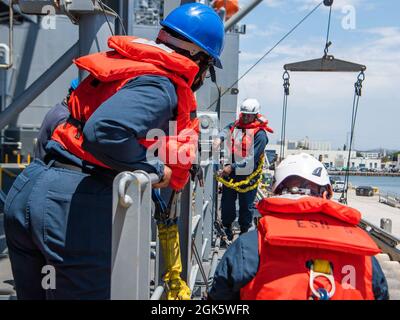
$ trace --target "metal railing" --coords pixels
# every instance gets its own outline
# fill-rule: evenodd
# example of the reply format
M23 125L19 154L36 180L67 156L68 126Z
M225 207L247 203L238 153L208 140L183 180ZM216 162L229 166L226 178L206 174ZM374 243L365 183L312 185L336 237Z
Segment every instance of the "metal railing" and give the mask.
M121 173L115 178L113 186L113 204L112 227L112 254L111 299L148 299L150 294L150 257L151 235L151 184L157 180L157 176L148 174L143 171L137 171L135 172L125 172Z
M395 236L389 232L377 226L372 223L362 219L359 224L361 228L368 232L368 233L374 240L382 250L382 251L390 256L391 260L400 261L400 250L399 246L400 244L400 240Z
M158 178L154 175L150 175L142 171L120 173L115 179L113 188L112 264L111 287L111 299L147 299L158 300L164 297L165 286L162 279L164 268L163 260L157 235L157 229L153 218L154 208L151 197L152 185ZM207 156L200 162L204 175L204 185L200 186L198 180L188 182L178 201L179 218L178 223L180 239L181 257L183 270L181 275L188 285L192 293L192 298L200 298L210 283L218 258L213 249L214 237L215 202L217 194L215 188L214 167L211 155L207 150L211 150L211 140L207 140L203 146L203 153ZM210 272L206 273L204 266L211 261L209 266ZM208 121L209 126L218 125L212 121Z
M12 67L13 65L13 52L14 48L13 41L14 26L13 24L14 20L14 16L13 5L14 0L10 0L8 3L9 9L9 27L8 42L8 46L3 46L5 56L4 57L4 61L0 61L0 69L8 69Z
M164 269L159 244L156 233L151 196L151 186L157 178L142 171L134 172L123 172L115 178L113 188L112 264L111 289L111 299L160 299L165 291L161 276ZM193 293L196 285L206 288L209 280L204 278L203 262L208 259L211 249L213 230L212 231L213 221L212 190L202 187L197 183L189 182L183 191L179 201L180 215L178 224L180 233L181 253L183 270L182 277L187 283ZM205 172L206 185L210 185L212 177L212 164L203 163ZM151 248L152 240L156 243L155 250L152 255Z
M395 207L400 208L400 195L395 193L387 192L381 193L380 191L379 196L379 202L382 203Z

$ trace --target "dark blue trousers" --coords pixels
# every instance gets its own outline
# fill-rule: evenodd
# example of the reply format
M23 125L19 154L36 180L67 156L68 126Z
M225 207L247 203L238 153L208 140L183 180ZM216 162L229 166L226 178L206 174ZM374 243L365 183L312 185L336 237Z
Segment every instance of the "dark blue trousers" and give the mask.
M222 222L224 226L229 227L236 218L236 201L239 197L239 217L238 221L241 228L247 230L251 226L254 212L255 210L254 201L257 193L257 189L250 191L246 193L239 193L227 187L223 186L222 192L221 207L221 216Z
M112 185L88 174L59 168L49 167L39 160L34 160L16 179L8 194L5 205L5 229L7 242L18 299L110 299L111 253L112 197ZM43 278L51 274L45 266L50 266L55 272L55 289L43 289Z

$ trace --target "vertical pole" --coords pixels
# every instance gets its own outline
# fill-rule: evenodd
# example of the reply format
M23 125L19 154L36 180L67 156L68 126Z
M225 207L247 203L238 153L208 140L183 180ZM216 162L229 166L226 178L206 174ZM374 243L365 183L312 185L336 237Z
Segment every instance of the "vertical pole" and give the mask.
M203 207L205 202L204 199L204 187L201 187L197 182L195 189L195 215L199 217L199 221L195 230L194 238L195 240L195 246L199 255L201 260L200 262L202 265L203 259L203 247L204 241L207 241L204 236L203 232L204 218ZM202 281L201 272L197 271L196 281L198 280Z
M203 238L207 239L207 242L204 254L204 257L208 257L211 251L211 247L213 238L214 208L215 208L213 204L214 198L213 192L214 190L214 182L213 169L213 165L210 160L204 169L205 177L204 185L205 183L204 192L204 200L209 202L205 210L203 220L204 220L203 227Z
M163 14L164 18L173 10L177 7L181 5L182 4L180 0L168 0L164 1L164 12Z
M119 0L119 8L118 12L122 20L122 22L126 31L127 35L131 34L132 33L132 29L134 14L134 0L128 0L130 1L123 0ZM117 22L116 25L118 28L119 34L123 35L123 31L121 29L120 22Z
M0 86L1 102L0 112L2 112L5 108L7 104L7 71L3 69L0 69Z
M102 51L108 50L107 39L112 35L109 28L108 23L109 23L114 33L115 17L107 13L107 19L104 14L100 12L81 15L79 22L79 56L83 56L92 53L96 53ZM87 72L80 70L79 75L80 81L87 75Z
M0 69L0 86L1 102L0 113L6 108L7 102L7 96L8 92L7 87L7 70ZM1 149L0 156L1 154L1 159L3 159L4 147L3 149L4 141L4 129L2 129L1 131L0 129L1 138L0 136Z
M186 186L182 192L179 208L180 208L179 223L180 244L181 250L181 257L183 269L182 274L182 278L188 283L191 271L191 257L192 235L192 182L190 179Z
M126 31L128 35L131 34L132 34L134 15L134 1L129 1L127 7L126 14L127 18L126 23Z

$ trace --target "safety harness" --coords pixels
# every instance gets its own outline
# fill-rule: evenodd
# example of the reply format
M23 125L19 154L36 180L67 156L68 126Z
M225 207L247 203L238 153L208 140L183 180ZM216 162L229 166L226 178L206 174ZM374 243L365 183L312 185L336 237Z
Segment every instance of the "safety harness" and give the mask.
M335 285L335 281L333 273L333 269L331 264L328 260L317 259L310 261L309 268L309 289L310 291L309 300L330 300L334 296L336 289ZM322 278L328 280L328 285L329 283L331 289L329 290L325 287L319 287L316 283L316 278Z

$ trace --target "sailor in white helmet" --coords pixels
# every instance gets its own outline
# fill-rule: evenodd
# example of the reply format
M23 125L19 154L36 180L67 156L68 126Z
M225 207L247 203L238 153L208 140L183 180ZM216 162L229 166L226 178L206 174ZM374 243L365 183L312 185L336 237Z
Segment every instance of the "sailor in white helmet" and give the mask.
M289 156L281 162L275 172L274 181L272 188L272 192L276 194L302 194L306 195L319 196L329 199L332 197L333 193L328 173L324 166L315 158L305 153L300 153L302 154Z
M213 284L208 294L208 299L219 300L257 300L382 300L388 299L388 284L380 266L374 255L381 251L365 231L358 227L361 216L359 211L331 200L332 190L328 174L322 163L308 154L290 155L278 165L275 171L275 181L272 188L274 196L263 199L256 205L261 217L257 229L241 236L227 249L216 270Z
M239 222L241 234L247 232L252 224L254 209L254 202L257 191L258 184L260 180L265 148L268 142L267 132L273 133L272 129L268 127L268 121L260 113L260 104L257 99L251 98L244 100L241 105L239 119L227 126L214 141L213 145L215 152L224 140L224 155L226 160L216 179L223 184L222 189L221 212L222 223L229 241L233 240L232 224L236 218L236 200L239 199Z

